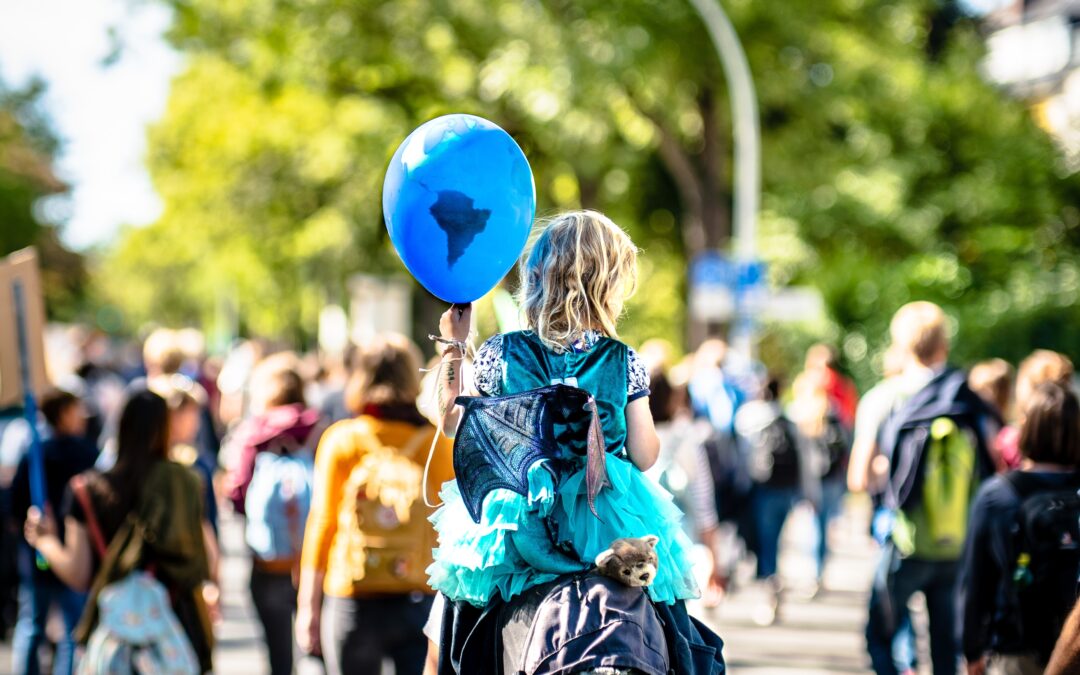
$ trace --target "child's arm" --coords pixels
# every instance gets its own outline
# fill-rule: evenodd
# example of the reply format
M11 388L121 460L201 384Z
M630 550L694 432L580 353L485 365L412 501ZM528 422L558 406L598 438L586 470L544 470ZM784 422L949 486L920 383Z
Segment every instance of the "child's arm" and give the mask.
M646 395L629 402L625 409L625 413L627 428L626 448L631 460L636 467L643 471L651 468L657 459L660 445Z
M78 592L85 592L89 590L93 577L93 561L89 534L85 525L71 516L65 518L65 541L59 539L56 522L49 509L44 513L36 507L29 508L24 526L24 536L28 544L37 550L48 563L51 570L65 585Z
M438 387L439 408L441 412L443 433L453 439L460 419L461 408L453 403L462 391L462 375L465 355L459 347L447 344L442 354L442 361ZM439 325L441 337L463 343L468 339L471 327L471 305L458 305L454 304L441 316Z

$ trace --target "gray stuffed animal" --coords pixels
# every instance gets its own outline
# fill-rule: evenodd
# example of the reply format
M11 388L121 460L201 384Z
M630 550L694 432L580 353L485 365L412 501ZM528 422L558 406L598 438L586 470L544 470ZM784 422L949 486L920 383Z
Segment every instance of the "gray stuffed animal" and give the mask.
M609 548L598 555L595 560L596 567L601 574L631 587L647 587L655 580L658 562L655 546L660 539L654 534L638 538L621 538L614 541Z

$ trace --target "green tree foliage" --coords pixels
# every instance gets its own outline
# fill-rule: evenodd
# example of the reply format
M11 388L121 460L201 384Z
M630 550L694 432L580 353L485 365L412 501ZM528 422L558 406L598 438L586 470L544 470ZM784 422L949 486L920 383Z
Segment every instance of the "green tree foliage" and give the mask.
M0 83L0 257L27 246L37 246L40 255L47 310L52 317L69 318L78 312L85 297L86 273L82 257L66 249L60 241L56 223L50 222L40 206L44 198L60 195L69 188L54 174L53 163L59 144L39 104L45 86L41 82L33 82L21 90L10 90Z
M854 30L838 16L804 35L798 22L758 16L745 30L787 34L778 50L751 41L751 62L773 77L761 78L766 161L764 229L769 234L795 233L799 243L775 258L777 277L816 285L823 293L851 367L865 383L882 352L892 311L909 300L926 299L941 303L956 320L955 358L964 364L991 355L1017 360L1038 345L1080 356L1074 336L1080 324L1078 262L1080 181L1063 168L1061 155L1024 106L978 78L977 65L984 51L976 26L938 2L919 3L857 3L862 30Z
M518 138L535 170L541 214L580 205L604 210L626 227L643 249L643 281L624 333L631 341L660 335L680 344L685 331L685 262L697 252L728 243L730 122L721 70L700 21L688 3L675 1L511 0L172 0L177 15L171 40L190 56L188 71L175 81L167 115L151 134L150 167L166 208L158 224L128 233L104 270L111 294L137 318L208 320L223 301L236 304L251 331L280 335L312 331L319 303L338 296L348 273L401 269L384 234L379 211L381 176L394 148L413 126L436 115L462 110L492 118ZM1077 313L1077 180L1062 169L1058 152L1021 104L983 82L977 71L982 49L977 27L939 0L823 0L811 3L729 0L724 3L741 33L758 86L764 138L764 196L760 245L776 284L807 283L823 291L830 322L814 334L836 341L862 381L870 379L891 311L910 298L939 300L959 319L958 347L962 360L989 353L1014 357L1036 345L1078 350L1066 338L1080 323ZM786 354L804 339L770 338L770 353Z

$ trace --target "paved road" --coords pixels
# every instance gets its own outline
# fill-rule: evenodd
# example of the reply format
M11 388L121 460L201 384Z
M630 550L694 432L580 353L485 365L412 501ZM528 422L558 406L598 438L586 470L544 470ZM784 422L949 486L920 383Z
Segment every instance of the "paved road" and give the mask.
M798 509L787 522L780 566L787 588L779 622L765 629L754 624L751 617L764 596L752 581L752 571L748 565L742 565L736 590L720 609L712 611L691 607L692 611L712 625L726 641L725 655L732 675L813 675L825 673L868 673L862 632L865 619L866 596L875 560L875 548L865 535L866 511L857 504L836 522L831 535L837 554L827 570L825 589L813 601L800 595L809 583L813 525L808 511ZM243 555L241 532L235 522L224 523L225 558L223 562L224 623L218 629L218 648L215 658L218 673L262 675L268 671L247 589L247 564ZM0 673L10 673L9 645L0 645Z
M866 511L862 508L849 509L834 523L831 539L836 553L827 568L824 587L813 600L808 597L812 585L813 567L811 553L815 539L812 517L808 509L801 508L792 513L785 527L780 568L785 587L778 621L765 629L753 623L753 615L765 598L763 591L753 583L751 565L741 566L739 577L742 583L717 611L693 609L725 639L725 658L733 675L814 675L820 673L869 673L863 637L867 594L875 563L875 546L866 536Z

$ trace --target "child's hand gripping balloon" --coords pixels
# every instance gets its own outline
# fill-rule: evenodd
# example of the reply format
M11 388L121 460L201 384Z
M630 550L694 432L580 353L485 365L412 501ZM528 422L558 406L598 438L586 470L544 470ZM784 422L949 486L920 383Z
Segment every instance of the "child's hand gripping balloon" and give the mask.
M468 339L471 327L472 303L465 304L455 304L442 314L439 324L440 333L442 338L459 342L464 342Z

